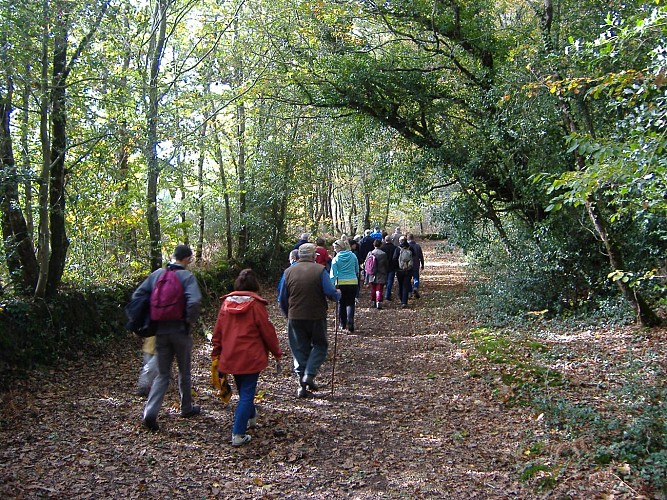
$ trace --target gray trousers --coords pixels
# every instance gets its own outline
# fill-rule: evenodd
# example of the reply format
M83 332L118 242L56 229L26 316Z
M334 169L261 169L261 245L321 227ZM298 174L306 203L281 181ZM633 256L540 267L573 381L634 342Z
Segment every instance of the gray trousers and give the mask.
M155 378L156 378L158 372L157 367L157 357L151 353L143 352L143 364L138 381L138 389L146 394L148 394Z
M182 332L160 334L156 335L156 353L158 374L153 383L144 410L144 419L156 420L163 402L164 397L169 385L173 359L176 358L179 372L178 381L179 385L181 413L186 413L192 410L191 376L191 353L193 342L192 336Z

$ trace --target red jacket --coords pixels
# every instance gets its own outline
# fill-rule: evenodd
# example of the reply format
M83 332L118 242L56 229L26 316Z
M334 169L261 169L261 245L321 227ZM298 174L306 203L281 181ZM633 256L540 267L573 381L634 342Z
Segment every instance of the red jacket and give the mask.
M212 340L213 345L212 358L219 357L218 371L230 374L244 374L259 373L268 366L268 352L272 353L276 359L281 359L282 353L274 325L270 321L266 307L267 301L254 292L236 291L221 298L222 303L214 329Z
M315 250L315 262L324 266L326 266L329 261L330 263L331 259L331 258L325 248L320 246L317 246Z

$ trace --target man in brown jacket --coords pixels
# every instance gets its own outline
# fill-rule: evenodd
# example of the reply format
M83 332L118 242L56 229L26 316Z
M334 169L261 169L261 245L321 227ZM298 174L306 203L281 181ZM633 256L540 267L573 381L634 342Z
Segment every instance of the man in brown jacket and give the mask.
M315 245L306 242L298 248L299 259L297 264L287 269L284 274L284 281L279 293L279 304L282 311L288 319L288 338L294 361L294 370L299 378L299 386L297 397L309 397L318 387L314 380L327 354L328 349L327 332L327 306L326 297L335 302L340 299L340 293L332 284L324 266L315 263Z

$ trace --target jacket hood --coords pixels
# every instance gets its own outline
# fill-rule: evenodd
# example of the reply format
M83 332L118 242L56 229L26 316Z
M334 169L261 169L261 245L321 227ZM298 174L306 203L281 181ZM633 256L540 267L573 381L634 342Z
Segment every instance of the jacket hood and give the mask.
M351 250L342 250L344 251L340 251L337 255L338 259L336 260L343 262L349 262L357 258Z
M268 304L268 301L264 299L260 296L253 292L240 291L236 291L222 297L222 306L226 312L233 314L241 314L247 312L252 306L255 301L258 301L264 304Z

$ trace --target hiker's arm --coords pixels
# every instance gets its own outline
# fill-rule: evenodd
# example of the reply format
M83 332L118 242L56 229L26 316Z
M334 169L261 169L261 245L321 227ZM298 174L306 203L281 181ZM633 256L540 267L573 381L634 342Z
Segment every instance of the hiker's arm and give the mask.
M288 287L284 279L280 289L278 298L279 306L285 317L289 316L288 315L289 302Z
M222 307L221 305L218 315L214 328L212 338L212 345L213 347L211 355L211 359L219 358L221 354L222 333L223 313Z
M254 309L255 317L255 322L263 342L268 351L271 352L276 360L280 359L282 356L280 345L274 325L269 319L268 312L265 306L257 304Z
M155 279L154 277L155 271L149 275L133 293L132 298L133 299L144 297L149 297L151 294Z
M202 297L198 284L194 275L190 273L186 277L183 283L186 302L186 322L193 325L197 320L200 314Z
M321 281L324 293L331 300L336 302L340 300L341 292L335 288L325 270L323 270L321 276Z

